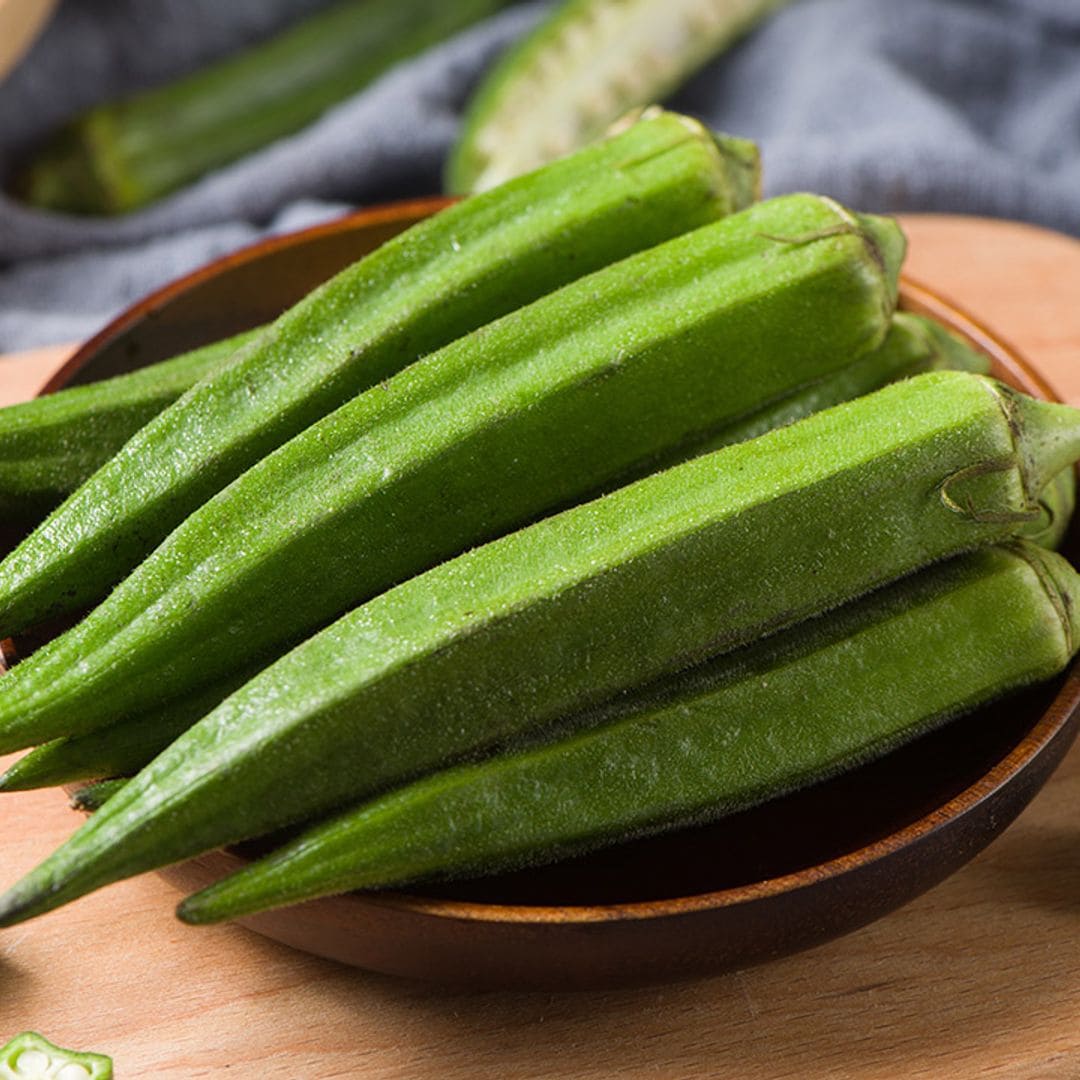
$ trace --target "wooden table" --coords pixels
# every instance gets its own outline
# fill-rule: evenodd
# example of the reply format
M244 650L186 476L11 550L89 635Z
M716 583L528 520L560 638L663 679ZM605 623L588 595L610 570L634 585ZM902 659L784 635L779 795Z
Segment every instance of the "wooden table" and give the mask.
M989 1080L1076 1080L1080 1075L1080 751L1078 746L1022 818L982 855L931 893L871 927L802 955L745 972L667 987L575 995L466 993L393 980L318 961L234 928L188 929L172 920L173 892L154 877L123 883L27 925L0 934L0 1044L23 1028L37 1029L61 1044L111 1053L121 1080L200 1078L440 1078L729 1078L733 1080ZM910 272L964 305L1027 353L1063 394L1080 404L1080 243L1044 231L1007 223L928 217L909 217ZM6 884L45 855L77 824L61 795L48 791L0 798L0 878ZM32 392L59 354L0 360L0 404Z

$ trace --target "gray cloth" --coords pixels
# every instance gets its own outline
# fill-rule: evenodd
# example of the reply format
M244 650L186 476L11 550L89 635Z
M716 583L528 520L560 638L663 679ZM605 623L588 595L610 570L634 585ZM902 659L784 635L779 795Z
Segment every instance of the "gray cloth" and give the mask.
M728 54L698 74L671 102L720 129L754 138L762 145L767 195L798 189L826 192L863 210L940 210L1013 217L1080 233L1080 3L1070 0L796 0ZM549 5L536 1L512 8L395 70L303 131L233 165L146 210L119 219L91 220L29 211L0 195L0 352L87 336L137 296L213 257L271 232L311 223L358 205L438 190L441 165L470 90L497 52L530 27ZM66 0L50 29L0 89L0 169L5 169L48 128L96 100L171 79L326 4L304 0Z

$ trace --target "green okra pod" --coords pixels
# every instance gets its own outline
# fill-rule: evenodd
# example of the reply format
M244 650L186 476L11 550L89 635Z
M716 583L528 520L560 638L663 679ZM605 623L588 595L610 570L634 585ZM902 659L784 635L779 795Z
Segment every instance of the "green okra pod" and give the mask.
M1080 410L1030 399L979 375L939 372L917 376L760 437L687 462L488 543L403 583L356 609L278 660L173 743L46 861L0 898L0 926L47 911L108 883L225 844L311 819L544 726L564 716L818 614L936 560L1003 540L1036 514L1035 499L1052 475L1080 456Z
M1039 517L1021 528L1020 535L1051 550L1061 547L1072 521L1076 498L1076 470L1071 466L1056 474L1042 492L1039 499Z
M506 53L486 76L471 101L446 171L446 188L455 193L482 191L589 143L630 110L661 100L693 72L787 0L565 0L530 34Z
M28 527L38 523L124 446L136 432L200 380L223 366L235 351L247 343L255 332L250 332L207 345L174 358L114 378L67 389L0 409L0 522Z
M72 809L88 813L96 812L127 783L128 777L119 776L91 783L73 792L70 799L70 805Z
M935 370L958 370L987 374L990 368L988 358L972 349L927 318L899 311L893 318L889 332L880 346L833 373L767 405L753 413L721 427L691 449L693 454L702 454L752 438L825 409L870 393L896 380ZM673 456L668 463L673 464L691 455L682 447L678 456Z
M148 710L243 665L269 659L363 601L446 558L587 496L637 464L834 371L883 338L889 325L903 240L894 222L852 214L827 198L794 194L765 202L596 272L465 337L341 407L258 464L189 518L82 622L19 665L0 682L0 749L86 732Z
M259 667L249 667L209 686L119 723L111 724L84 736L58 739L40 745L14 762L0 777L0 791L21 791L97 778L132 775L141 769L176 738L257 673Z
M213 377L205 379L143 428L0 565L0 637L15 633L62 611L78 610L101 598L192 512L261 458L352 397L467 332L614 261L712 221L752 201L757 189L757 156L752 144L716 136L686 117L663 112L644 119L616 137L485 194L454 205L401 234L327 282L273 322Z
M335 104L356 93L396 63L431 46L505 6L506 0L345 0L325 8L278 35L169 84L93 108L62 128L15 180L14 189L34 206L83 214L114 214L139 208L230 162L305 127Z
M312 826L268 856L183 902L179 913L186 922L207 923L346 890L380 888L428 878L474 875L534 865L628 839L721 817L818 782L867 762L988 701L1060 673L1080 646L1080 577L1064 559L1027 543L957 556L838 609L609 704L566 723L545 742L431 775Z

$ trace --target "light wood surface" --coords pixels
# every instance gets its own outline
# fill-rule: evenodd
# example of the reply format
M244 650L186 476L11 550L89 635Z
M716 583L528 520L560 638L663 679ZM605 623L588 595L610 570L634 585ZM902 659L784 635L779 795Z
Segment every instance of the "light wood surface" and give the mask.
M173 893L154 877L123 883L42 919L0 934L0 1044L20 1030L34 1027L61 1044L104 1051L115 1057L119 1079L366 1077L422 1080L639 1077L750 1080L1076 1080L1080 1075L1080 758L1079 746L1019 821L965 869L919 900L862 931L798 956L745 972L667 987L572 995L464 993L370 975L307 957L234 928L188 929L172 920ZM911 240L909 273L948 295L1020 347L1063 393L1080 405L1080 243L1015 224L919 216L904 220ZM5 884L40 859L77 824L58 793L0 796L0 877ZM0 361L0 402L16 398L42 376L47 358Z

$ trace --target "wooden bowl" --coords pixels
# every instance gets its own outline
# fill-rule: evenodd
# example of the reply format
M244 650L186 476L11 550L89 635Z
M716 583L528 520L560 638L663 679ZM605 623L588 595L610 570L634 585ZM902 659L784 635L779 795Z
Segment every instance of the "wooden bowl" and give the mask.
M1080 672L1076 667L1067 676L984 709L855 772L714 824L637 842L541 869L420 889L417 893L348 894L238 920L260 934L321 956L381 972L474 985L525 988L579 988L655 981L737 968L803 949L865 925L922 893L968 861L1016 817L1057 766L1077 732ZM388 237L443 205L439 199L385 207L254 246L171 284L129 310L81 350L49 385L50 389L123 371L269 319L317 283ZM989 354L998 377L1030 393L1052 399L1050 389L1013 349L930 290L905 280L903 306L936 317ZM161 872L184 892L197 889L242 864L242 853L216 852Z
M17 64L43 30L56 5L56 0L0 0L0 81L4 78Z

